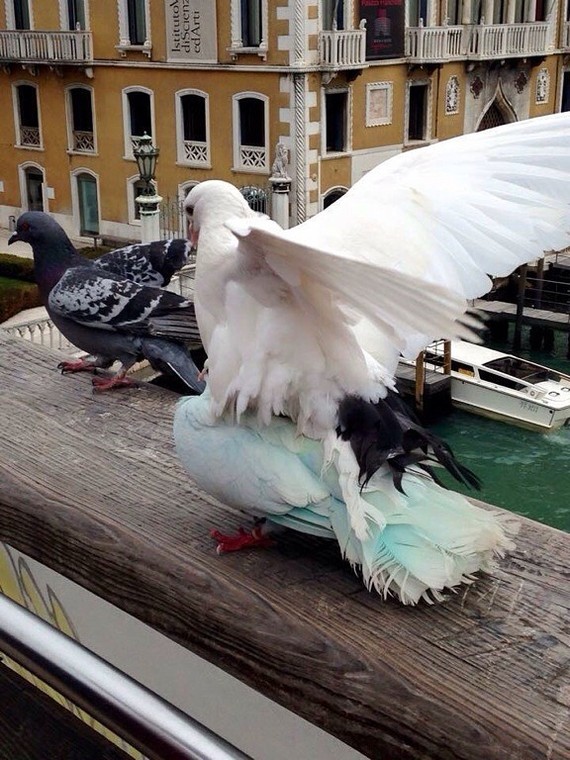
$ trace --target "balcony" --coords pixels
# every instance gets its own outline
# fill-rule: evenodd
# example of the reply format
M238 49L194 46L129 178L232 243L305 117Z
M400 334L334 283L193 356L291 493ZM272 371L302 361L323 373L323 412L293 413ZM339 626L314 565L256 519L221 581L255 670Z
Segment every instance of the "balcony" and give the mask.
M366 30L362 21L361 28L349 30L327 30L319 32L319 43L320 65L329 68L336 70L340 69L359 68L366 65Z
M406 55L416 62L442 62L455 59L482 60L501 58L517 58L538 55L545 55L549 49L549 22L529 22L515 24L475 25L407 28L406 33Z
M90 32L82 31L42 31L0 30L0 62L5 63L14 62L56 64L92 64L92 37Z

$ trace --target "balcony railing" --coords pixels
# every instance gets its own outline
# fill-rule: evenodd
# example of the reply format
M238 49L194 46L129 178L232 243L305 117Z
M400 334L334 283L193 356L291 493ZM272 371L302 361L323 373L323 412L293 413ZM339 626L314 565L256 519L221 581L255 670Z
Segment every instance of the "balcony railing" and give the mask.
M184 160L196 164L209 164L209 156L208 143L206 142L191 140L184 140L183 144L184 148Z
M94 139L94 133L90 131L73 130L73 150L79 152L94 152L95 148Z
M92 37L90 32L82 31L44 31L0 30L0 62L16 61L20 62L72 64L83 63L87 64L92 62Z
M362 24L362 28L349 30L329 30L320 32L319 39L320 61L321 65L337 69L360 67L365 65L366 59L365 43L366 39L366 30Z
M30 147L41 147L41 136L39 127L34 127L22 125L20 127L20 140L19 145Z
M414 60L421 61L442 61L454 59L486 59L516 57L546 54L548 50L548 41L549 26L548 22L531 22L516 24L475 25L408 28L406 32L406 55Z
M239 156L241 164L240 168L245 169L250 169L267 170L267 151L265 147L242 145L240 147Z

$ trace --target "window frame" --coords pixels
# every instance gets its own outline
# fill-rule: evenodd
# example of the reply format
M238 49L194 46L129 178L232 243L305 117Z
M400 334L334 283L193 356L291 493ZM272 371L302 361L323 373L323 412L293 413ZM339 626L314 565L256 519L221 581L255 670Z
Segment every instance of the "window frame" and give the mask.
M200 168L211 168L210 114L209 99L209 94L204 91L192 88L186 88L175 93L176 134L177 150L177 164L184 166ZM193 95L202 98L204 103L206 140L205 145L205 160L195 160L186 157L183 114L183 98L189 95Z
M134 85L125 88L121 91L123 114L124 148L124 152L123 159L128 160L135 161L131 137L132 133L131 128L131 113L128 95L133 92L140 92L149 95L150 101L150 109L151 137L155 140L156 131L154 101L154 91L146 87L138 85Z
M260 0L261 4L261 37L259 46L244 46L243 41L242 14L242 3L250 0L231 0L231 27L230 31L231 37L229 51L233 60L240 54L256 54L266 61L268 49L268 29L269 17L268 0Z
M94 87L80 83L72 83L65 87L66 122L68 139L68 147L67 152L71 154L94 155L98 154L96 127ZM90 94L93 143L93 150L77 150L75 147L74 132L76 131L74 127L72 90L87 90Z
M16 0L5 0L6 30L16 30L16 21L15 4ZM22 0L27 4L29 26L25 29L20 30L24 31L26 30L31 31L34 29L33 6L31 0Z
M60 26L62 30L67 30L72 31L76 28L71 26L69 15L69 0L59 0L59 4ZM84 26L80 31L88 31L90 28L89 0L82 0L83 6Z
M425 143L431 141L432 123L432 84L430 79L424 78L425 79L409 80L406 83L405 114L404 117L404 145L416 145ZM410 120L410 108L411 88L421 86L425 88L426 96L424 107L424 136L421 138L412 138L409 136Z
M142 44L132 43L130 39L129 26L129 19L128 0L117 0L117 4L119 28L119 42L116 48L124 58L129 51L142 52L150 58L152 51L151 21L150 4L150 0L144 0L145 26L145 39Z
M351 153L352 149L352 89L349 85L344 87L323 88L322 95L322 113L324 117L321 120L321 142L322 148L321 153L323 158L340 157ZM345 94L346 96L344 119L344 148L341 150L328 150L327 144L328 120L327 96L336 94Z
M41 111L38 84L24 80L12 83L13 104L15 136L14 147L27 150L40 151L44 151ZM38 128L39 145L28 144L21 142L21 127L30 125L21 125L19 88L23 86L27 86L31 87L35 90Z
M232 96L232 125L233 147L233 162L232 171L239 172L259 174L269 174L269 165L270 161L269 152L269 97L261 93L257 92L246 91L237 93ZM240 106L241 100L252 99L263 101L264 107L264 161L263 166L252 166L244 164L242 160L242 147L262 147L260 146L244 146L241 140L241 115Z

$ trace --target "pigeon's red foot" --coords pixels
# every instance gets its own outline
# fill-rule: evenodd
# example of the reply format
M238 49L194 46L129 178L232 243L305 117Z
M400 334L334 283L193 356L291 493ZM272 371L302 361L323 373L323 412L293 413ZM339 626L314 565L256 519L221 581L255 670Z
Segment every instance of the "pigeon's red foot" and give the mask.
M74 373L84 371L89 371L93 372L96 368L93 362L86 361L85 359L81 359L74 361L63 361L58 364L57 368L61 370L62 374L69 373Z
M275 542L268 536L263 534L263 526L256 526L250 532L240 527L238 533L233 535L225 535L214 529L210 531L210 535L218 542L216 549L218 554L240 550L246 548L255 548L253 547L266 548L272 546Z
M137 385L136 382L122 374L118 374L111 377L107 377L95 376L92 381L95 390L100 392L116 388L125 387L132 387Z

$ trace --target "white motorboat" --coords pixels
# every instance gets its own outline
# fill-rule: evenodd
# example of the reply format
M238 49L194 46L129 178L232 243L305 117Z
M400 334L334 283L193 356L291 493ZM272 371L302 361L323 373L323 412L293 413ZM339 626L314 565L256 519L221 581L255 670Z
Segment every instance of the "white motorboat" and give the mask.
M453 405L470 412L524 427L545 432L570 424L570 376L531 361L464 341L452 341L451 346L451 393ZM435 345L425 351L425 363L442 363L442 358Z

